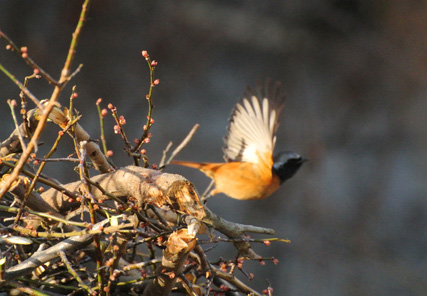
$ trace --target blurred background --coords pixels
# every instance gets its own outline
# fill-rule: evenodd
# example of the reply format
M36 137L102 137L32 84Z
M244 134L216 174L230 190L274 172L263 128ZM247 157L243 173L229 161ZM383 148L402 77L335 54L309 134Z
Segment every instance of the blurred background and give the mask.
M222 161L222 142L231 110L248 84L270 77L283 83L288 98L277 136L276 150L295 150L310 159L297 174L267 200L242 202L219 195L209 200L208 207L228 220L276 229L275 237L291 239L292 244L253 245L260 255L279 259L278 266L269 261L263 267L257 262L244 263L245 271L255 273L255 278L249 283L241 273L236 275L261 292L270 282L276 295L426 295L427 291L427 182L426 82L427 6L424 1L377 0L247 1L99 1L94 1L78 47L74 67L81 63L85 65L62 93L60 102L67 107L72 86L76 84L79 97L74 105L83 115L81 123L94 138L99 138L99 125L95 103L98 98L103 98L102 108L111 102L127 120L126 130L130 139L140 136L147 112L148 69L140 50L146 50L158 63L155 75L161 82L154 90L154 124L152 142L145 146L150 163L158 163L168 142L179 143L195 123L200 123L200 130L177 159L196 161ZM15 1L0 1L0 28L19 46L27 46L29 55L55 78L59 77L83 1ZM18 99L19 90L0 72L0 139L6 139L14 128L6 99ZM0 62L21 81L33 72L17 55L5 50L6 43L0 39ZM109 116L106 120L107 144L114 152L113 161L121 167L132 163L123 151L121 138L113 133L113 121ZM171 165L165 171L184 174L202 193L209 181L201 172ZM73 165L49 164L46 171L65 183L79 178L70 169ZM49 98L53 88L43 80L32 79L28 87L40 99ZM221 244L209 254L210 258L233 258L237 252L227 244ZM47 150L58 130L53 124L47 130L40 154ZM74 152L68 139L54 156L66 156Z

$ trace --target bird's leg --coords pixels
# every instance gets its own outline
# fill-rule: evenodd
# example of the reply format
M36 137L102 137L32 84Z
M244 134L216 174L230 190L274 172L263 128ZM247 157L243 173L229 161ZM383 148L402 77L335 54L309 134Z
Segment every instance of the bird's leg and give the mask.
M202 195L200 199L203 204L206 204L207 200L212 196L211 192L211 188L212 188L215 182L213 181L215 180L211 180L211 182L206 189Z

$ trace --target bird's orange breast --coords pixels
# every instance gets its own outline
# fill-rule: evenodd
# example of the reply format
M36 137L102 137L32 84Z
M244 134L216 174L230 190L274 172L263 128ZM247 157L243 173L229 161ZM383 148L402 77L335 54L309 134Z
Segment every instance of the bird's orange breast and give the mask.
M266 166L262 166L247 162L227 162L229 163L206 164L199 169L215 181L215 189L210 193L213 195L219 193L223 193L233 198L241 200L262 199L270 195L280 187L280 181L278 177L272 174L272 171Z

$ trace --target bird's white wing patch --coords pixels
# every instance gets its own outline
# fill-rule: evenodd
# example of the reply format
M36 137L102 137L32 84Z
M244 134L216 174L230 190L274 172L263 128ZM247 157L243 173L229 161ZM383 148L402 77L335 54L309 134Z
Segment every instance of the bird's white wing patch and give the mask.
M227 161L243 161L255 163L259 162L258 157L266 153L273 153L275 142L275 133L277 129L279 116L283 105L284 96L277 90L277 86L274 92L269 89L270 85L267 85L267 96L262 91L262 89L258 89L259 95L255 94L253 91L238 103L233 110L228 129L228 134L225 138L224 156Z

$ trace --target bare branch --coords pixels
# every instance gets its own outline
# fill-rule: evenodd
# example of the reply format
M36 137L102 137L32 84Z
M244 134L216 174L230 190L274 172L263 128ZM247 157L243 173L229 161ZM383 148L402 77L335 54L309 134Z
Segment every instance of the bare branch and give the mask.
M204 208L206 215L202 221L211 226L215 229L233 239L239 238L243 241L238 240L234 242L235 247L239 250L239 252L242 256L246 256L252 259L257 259L261 257L252 250L249 242L243 240L245 239L244 233L249 232L264 234L274 234L274 230L272 229L248 225L244 225L230 222L220 217L211 211L205 206Z

